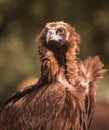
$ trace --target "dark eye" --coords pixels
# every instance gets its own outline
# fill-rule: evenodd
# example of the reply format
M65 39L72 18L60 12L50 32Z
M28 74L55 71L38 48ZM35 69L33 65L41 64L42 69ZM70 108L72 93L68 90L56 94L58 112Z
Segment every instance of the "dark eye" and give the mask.
M64 34L65 33L65 29L62 27L58 29L57 32L57 33Z

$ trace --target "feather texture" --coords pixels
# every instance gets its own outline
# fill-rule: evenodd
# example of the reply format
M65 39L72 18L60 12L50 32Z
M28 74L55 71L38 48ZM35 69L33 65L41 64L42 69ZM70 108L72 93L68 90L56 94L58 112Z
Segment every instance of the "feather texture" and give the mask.
M89 128L92 118L95 106L96 85L96 81L100 79L106 71L103 67L103 63L100 61L98 56L92 58L90 57L83 62L78 59L77 56L79 49L80 38L75 29L68 24L63 22L54 22L50 23L47 23L42 31L37 38L38 51L42 65L41 66L41 75L39 81L34 85L29 87L22 91L18 92L10 98L1 106L0 111L0 129L3 130L86 130Z

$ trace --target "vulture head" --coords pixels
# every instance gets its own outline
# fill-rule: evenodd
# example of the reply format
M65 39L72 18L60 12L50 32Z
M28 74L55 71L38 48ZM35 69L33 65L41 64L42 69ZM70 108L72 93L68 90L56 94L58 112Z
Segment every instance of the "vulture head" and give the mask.
M63 25L63 22L58 22L56 23L50 23L46 24L45 31L45 35L46 43L49 44L53 44L53 43L59 46L60 46L64 45L68 42L70 33L67 31L67 28L65 22Z
M37 41L40 42L38 41L42 41L39 43L41 43L47 48L53 50L51 51L56 51L57 54L57 51L61 51L62 50L66 52L68 49L69 48L73 48L76 54L77 52L78 54L79 48L78 50L78 45L80 42L80 37L72 26L64 22L60 21L61 22L55 22L47 23L42 31L39 36ZM74 55L74 52L73 53Z

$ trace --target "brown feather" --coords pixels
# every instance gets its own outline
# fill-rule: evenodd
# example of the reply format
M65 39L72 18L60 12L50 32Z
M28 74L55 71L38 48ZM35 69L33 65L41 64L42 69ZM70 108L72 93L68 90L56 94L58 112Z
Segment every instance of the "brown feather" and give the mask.
M79 50L80 36L76 33L75 29L68 24L63 22L53 22L51 23L47 23L42 31L37 38L38 51L42 65L41 66L41 76L37 84L34 85L27 88L22 91L18 92L10 98L1 106L0 111L0 129L3 130L86 130L89 128L90 124L93 114L95 106L96 85L96 81L101 78L106 70L102 69L103 65L97 56L93 58L90 57L86 60L84 62L80 61L77 57ZM46 40L47 36L49 37L53 33L56 32L54 37L56 41L52 41ZM60 42L56 40L61 39Z

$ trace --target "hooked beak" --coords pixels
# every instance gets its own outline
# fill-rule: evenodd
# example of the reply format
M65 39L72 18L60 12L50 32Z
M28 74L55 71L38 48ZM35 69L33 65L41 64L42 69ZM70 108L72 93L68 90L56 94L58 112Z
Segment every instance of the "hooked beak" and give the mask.
M57 35L55 30L49 30L47 33L46 38L46 42L49 43L50 41L54 41L58 42L63 39L61 38L63 37L61 37Z

